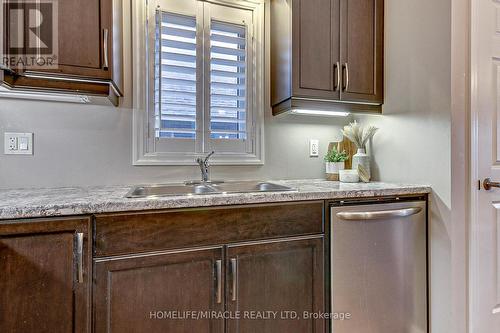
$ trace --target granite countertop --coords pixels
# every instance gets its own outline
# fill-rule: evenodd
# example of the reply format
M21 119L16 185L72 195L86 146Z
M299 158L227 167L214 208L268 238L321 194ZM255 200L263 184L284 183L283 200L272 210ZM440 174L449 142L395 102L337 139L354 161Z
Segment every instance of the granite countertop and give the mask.
M0 219L10 219L104 213L160 209L200 207L260 203L351 198L357 198L381 196L407 195L429 193L431 190L430 186L424 185L394 184L377 182L349 184L322 180L289 180L272 182L288 186L298 190L290 192L260 193L230 194L219 194L192 196L177 196L143 199L130 199L124 197L132 186L85 187L34 189L12 189L0 190Z

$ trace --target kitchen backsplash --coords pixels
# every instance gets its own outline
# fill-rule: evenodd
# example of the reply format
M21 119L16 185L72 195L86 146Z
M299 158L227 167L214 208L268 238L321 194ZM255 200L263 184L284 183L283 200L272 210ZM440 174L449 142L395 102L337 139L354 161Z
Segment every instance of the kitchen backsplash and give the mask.
M182 181L188 179L198 179L200 172L197 166L156 166L140 167L132 165L132 110L128 108L121 108L53 102L2 100L0 107L0 132L11 131L34 132L34 156L12 156L0 155L0 188L76 186L81 185L115 185ZM324 177L324 165L323 158L329 142L340 137L340 128L348 122L350 118L329 118L296 116L272 117L267 109L265 124L265 164L261 166L212 166L212 178L225 179L273 179L318 178ZM309 139L318 139L320 143L320 157L309 158Z

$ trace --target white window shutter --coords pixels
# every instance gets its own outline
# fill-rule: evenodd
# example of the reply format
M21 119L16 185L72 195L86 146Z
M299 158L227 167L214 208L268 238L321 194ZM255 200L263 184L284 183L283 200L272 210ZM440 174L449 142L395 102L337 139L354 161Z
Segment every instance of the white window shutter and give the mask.
M210 133L210 139L246 140L248 131L247 126L247 110L248 106L247 93L247 35L246 26L216 21L211 21L210 37Z
M197 72L196 17L179 15L166 12L158 12L156 57L157 62L155 86L156 138L196 139L197 123L197 90L196 77Z
M134 147L134 165L192 165L197 156L215 150L214 164L263 164L263 137L262 133L264 105L262 96L263 74L262 66L264 54L261 41L264 29L264 4L255 2L231 4L191 0L154 0L148 7L148 23L144 29L148 36L144 44L148 51L145 71L135 75L139 83L134 83L134 90L140 97L146 87L145 103L138 98L138 104L146 104L134 110L134 123L141 121L148 126L133 133L137 137L146 129L148 133ZM147 109L147 122L140 110ZM133 19L136 23L140 21L140 15ZM154 28L149 31L148 26L154 22ZM133 54L139 59L139 50Z

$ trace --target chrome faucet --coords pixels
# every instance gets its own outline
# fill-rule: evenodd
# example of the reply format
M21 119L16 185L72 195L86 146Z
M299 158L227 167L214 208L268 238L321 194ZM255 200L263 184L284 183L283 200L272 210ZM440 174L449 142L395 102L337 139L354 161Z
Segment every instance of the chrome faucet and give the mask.
M209 180L209 168L210 166L208 162L210 157L216 152L214 151L210 152L205 158L197 158L196 161L200 167L201 171L202 182L208 182Z

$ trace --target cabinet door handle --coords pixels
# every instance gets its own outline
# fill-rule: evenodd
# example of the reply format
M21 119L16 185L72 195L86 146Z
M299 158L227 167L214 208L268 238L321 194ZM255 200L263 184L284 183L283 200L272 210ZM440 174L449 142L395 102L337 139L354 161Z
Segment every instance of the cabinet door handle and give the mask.
M104 34L103 39L103 58L104 60L103 69L108 70L109 67L108 50L109 35L109 31L108 29L104 29L103 34Z
M232 280L231 295L231 299L232 301L236 301L237 299L237 275L238 273L237 260L236 258L232 258L231 261L231 276Z
M222 303L222 262L221 260L217 260L215 264L216 276L216 301L218 304Z
M82 283L84 282L83 275L83 241L84 237L83 233L77 233L76 236L77 246L76 246L77 266L77 279L78 283Z
M344 82L343 91L347 91L349 86L349 72L348 63L345 63L342 68L343 72L343 80Z
M334 86L334 91L338 91L340 88L341 81L340 72L340 63L338 62L337 61L334 65L334 79L336 82ZM336 81L335 79L336 77Z

